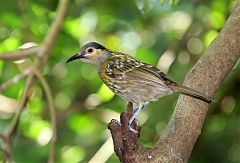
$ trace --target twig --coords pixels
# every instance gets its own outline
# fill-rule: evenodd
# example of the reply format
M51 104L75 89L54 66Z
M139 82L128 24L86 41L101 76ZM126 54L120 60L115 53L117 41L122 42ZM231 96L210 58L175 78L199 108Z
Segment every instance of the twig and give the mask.
M29 76L25 85L25 87L21 97L21 99L17 107L15 116L14 116L11 127L10 128L7 133L6 137L10 137L9 138L14 134L14 130L15 131L18 124L19 118L28 100L28 93L32 85L32 82L34 77L34 73L32 71Z
M6 81L0 85L0 92L6 89L13 84L14 84L23 79L29 74L30 69L26 69L25 71L24 69L24 72L20 74L15 75L12 79Z
M4 153L5 157L5 158L4 162L8 162L11 163L12 161L11 153L11 149L9 141L10 141L8 137L6 137L2 134L0 134L0 138L1 138L5 146L4 148L0 148L0 152L1 151Z
M35 46L37 47L33 47L17 51L13 52L9 52L0 54L0 59L3 60L8 61L17 60L28 57L32 55L37 54L39 50L40 52L41 48L40 46Z
M50 29L47 35L44 40L42 46L43 44L44 49L41 51L39 53L40 56L45 56L49 55L50 52L53 47L60 29L60 27L64 19L64 18L67 8L69 1L70 0L60 0L57 9L57 16L54 21L51 25Z
M5 157L8 163L11 163L12 161L12 157L11 152L12 154L10 142L11 141L7 136L4 143L5 145L5 150L4 148L5 153Z
M57 12L57 16L51 26L49 31L42 44L40 49L38 49L37 54L39 56L36 61L32 67L26 82L24 90L22 94L21 99L17 108L17 111L12 121L12 123L6 135L6 139L10 140L13 135L17 128L20 116L28 100L28 93L33 83L35 78L35 74L36 70L41 70L51 51L56 41L57 34L59 33L60 28L62 21L63 23L64 15L65 14L68 4L69 0L60 0L58 5ZM50 156L49 160L52 161L53 160L54 150L54 146L56 133L53 133L54 137L52 139L51 150L53 149L52 154ZM11 151L10 144L10 141L6 142L5 143L6 147L9 147L9 151ZM9 157L11 160L11 152L10 153ZM54 121L54 117L52 120Z
M57 34L60 28L61 22L62 22L64 17L63 16L66 10L68 2L68 0L61 0L58 7L57 16L55 20L52 24L49 32L42 46L41 51L38 51L39 56L40 56L35 64L35 66L33 66L26 83L25 88L22 95L22 100L21 100L16 114L13 120L13 122L7 135L8 136L10 137L13 133L16 128L21 113L28 99L27 97L28 93L29 90L32 84L34 79L34 75L35 69L39 70L43 66L44 60L48 57L56 39Z
M50 147L50 151L49 158L48 162L50 163L54 163L55 148L56 136L57 132L56 119L56 114L55 110L53 97L49 86L47 82L43 76L42 76L40 72L36 70L35 73L37 77L42 85L42 86L47 98L49 110L50 110L51 123L52 127L52 135Z

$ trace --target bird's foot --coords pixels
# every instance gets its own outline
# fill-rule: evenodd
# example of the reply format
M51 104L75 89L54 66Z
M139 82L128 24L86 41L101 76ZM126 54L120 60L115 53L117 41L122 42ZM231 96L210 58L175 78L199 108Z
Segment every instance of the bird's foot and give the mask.
M148 108L147 107L149 104L149 102L145 102L143 105L142 109Z
M120 127L121 125L120 121L116 120L117 119L112 119L112 122L119 125Z
M132 128L131 124L134 123L137 127L139 124L139 123L137 119L136 118L132 119L134 118L132 117L129 122L128 127L130 131L136 134L138 133L138 131ZM134 115L134 110L133 113ZM137 110L137 109L136 108L136 110Z
M130 131L136 134L138 134L138 131L132 128L130 124L129 123L128 127Z
M132 116L129 121L128 127L130 131L132 131L134 133L138 133L138 131L137 131L131 127L132 122L133 122L137 125L135 126L138 126L138 122L136 118L141 109L146 108L148 106L149 102L145 102L145 103L138 105L140 106L132 111Z

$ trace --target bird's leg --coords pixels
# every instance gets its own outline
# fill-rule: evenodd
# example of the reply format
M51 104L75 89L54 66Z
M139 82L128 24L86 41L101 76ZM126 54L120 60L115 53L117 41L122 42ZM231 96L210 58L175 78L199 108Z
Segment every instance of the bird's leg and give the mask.
M131 124L135 119L142 108L143 107L139 107L135 109L134 109L132 113L132 116L129 121L129 125L131 125Z
M140 111L141 110L146 107L148 106L148 102L143 103L145 104L141 104L137 107L139 108L134 109L132 113L132 116L129 121L129 130L135 133L138 133L136 130L131 127L132 122L136 119L137 116Z
M142 109L145 109L149 104L149 102L145 102L143 105ZM138 108L137 108L133 110L132 115L136 112L137 112Z
M147 107L149 104L149 102L145 102L143 105L143 108L142 109L148 108Z

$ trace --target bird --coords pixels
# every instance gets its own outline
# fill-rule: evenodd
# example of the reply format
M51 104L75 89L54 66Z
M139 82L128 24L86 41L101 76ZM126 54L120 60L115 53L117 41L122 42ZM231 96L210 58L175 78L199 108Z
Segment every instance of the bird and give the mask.
M172 94L176 92L182 94L187 95L192 97L203 101L209 103L214 99L204 93L203 93L188 87L178 84L174 81L170 79L161 71L157 68L151 65L138 60L131 56L127 54L120 52L110 50L98 43L94 42L89 42L82 46L79 52L68 59L67 59L66 63L73 61L78 59L84 62L91 64L95 66L98 72L100 78L114 93L122 98L128 102L131 102L137 105L137 108L133 110L132 115L128 123L129 130L135 133L139 133L131 127L132 122L135 121L138 114L142 109L147 107L150 101L157 101L160 97Z

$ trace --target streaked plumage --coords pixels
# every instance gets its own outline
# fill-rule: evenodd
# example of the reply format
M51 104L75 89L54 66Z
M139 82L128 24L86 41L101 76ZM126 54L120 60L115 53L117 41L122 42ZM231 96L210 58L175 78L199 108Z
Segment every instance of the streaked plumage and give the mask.
M110 56L108 60L101 64L99 70L99 76L108 87L115 93L127 101L132 102L136 104L143 103L154 100L157 100L159 97L176 92L166 84L171 82L170 80L166 80L161 72L152 66L143 63L125 54L119 53L114 53L114 55Z
M96 66L100 77L105 84L117 95L129 102L132 102L138 105L138 108L134 111L133 116L130 120L129 126L136 117L139 111L147 105L149 101L153 101L158 99L160 97L171 94L175 92L178 92L207 102L211 102L212 98L202 93L181 85L179 85L175 82L167 78L165 74L155 67L148 64L142 62L136 59L129 55L122 53L118 52L114 52L95 42L90 42L82 47L81 52L71 57L67 62L77 59L81 59L82 61L90 63ZM135 131L131 127L130 128L134 133Z

